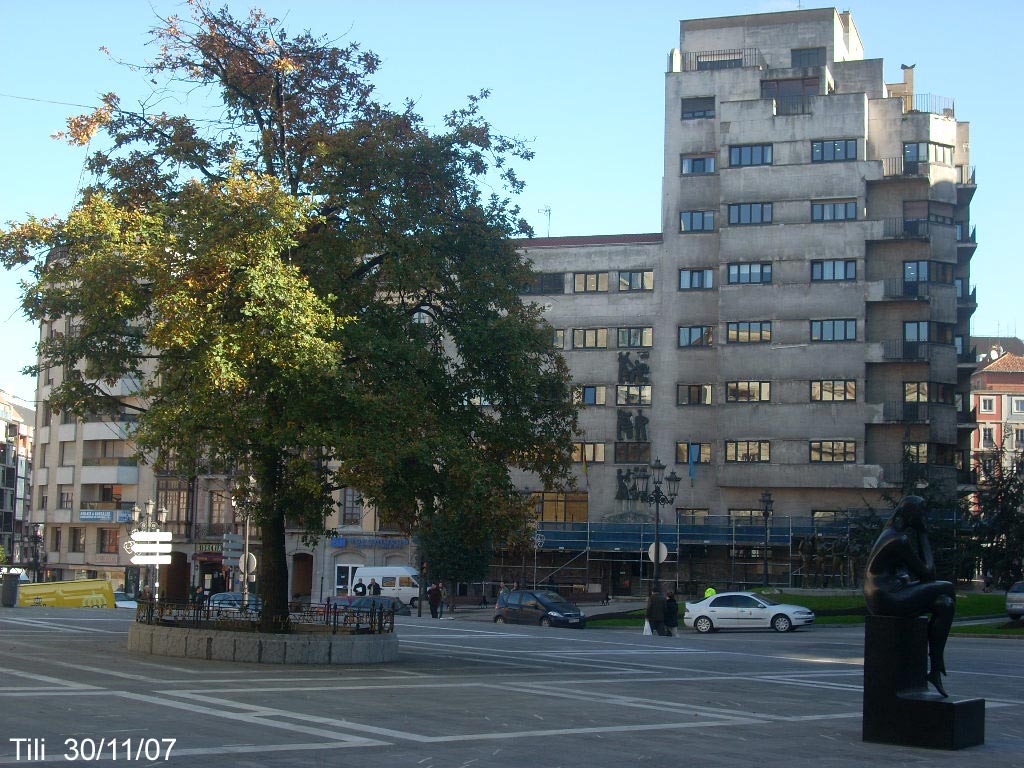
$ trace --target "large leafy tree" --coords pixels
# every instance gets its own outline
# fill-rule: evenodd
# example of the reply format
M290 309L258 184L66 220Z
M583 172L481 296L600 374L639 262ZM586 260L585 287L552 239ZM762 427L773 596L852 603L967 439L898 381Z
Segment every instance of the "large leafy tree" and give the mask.
M977 492L973 497L972 519L978 558L984 571L991 570L998 584L1008 586L1020 573L1020 560L1024 555L1024 451L1012 451L1001 443L996 449L985 452L975 465L978 476Z
M0 232L0 257L6 265L32 264L23 305L33 320L69 319L76 331L41 341L37 370L61 366L68 374L51 395L53 408L81 415L130 407L141 412L135 440L142 454L190 473L211 466L239 467L240 489L261 529L265 629L286 627L285 517L321 533L334 489L355 486L388 522L409 531L442 529L453 518L474 525L485 541L507 536L520 526L524 508L510 478L510 467L536 473L546 485L566 478L576 424L567 368L551 344L551 328L517 294L529 274L511 239L528 231L509 199L521 186L509 162L530 156L521 143L496 135L480 113L480 96L449 115L439 133L428 130L410 104L397 110L374 101L370 80L379 60L355 44L342 47L307 32L291 38L275 20L255 11L243 20L194 0L190 19L164 18L153 31L159 54L141 69L157 84L157 97L174 88L211 93L220 109L191 116L123 109L114 94L105 95L100 110L69 120L68 140L84 144L101 135L104 147L88 159L94 180L67 219L27 219ZM128 376L141 382L137 396L123 403L112 384Z

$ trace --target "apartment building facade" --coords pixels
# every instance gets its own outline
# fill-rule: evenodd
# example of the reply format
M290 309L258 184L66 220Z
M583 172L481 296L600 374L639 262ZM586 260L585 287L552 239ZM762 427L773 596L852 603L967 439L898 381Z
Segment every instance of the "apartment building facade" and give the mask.
M553 574L574 571L578 551L587 550L587 581L615 591L649 576L642 563L653 525L634 533L601 534L599 525L653 520L651 510L631 502L625 489L634 470L659 459L682 478L678 495L662 512L662 542L669 542L668 573L684 581L694 558L727 557L736 583L758 578L767 554L773 582L787 583L795 562L787 550L818 524L869 506L886 509L885 495L898 492L908 473L953 495L968 482L970 438L974 425L969 393L975 356L970 341L970 318L977 304L969 273L976 242L969 207L976 186L969 153L969 125L957 119L953 99L915 93L913 68L903 68L902 82L885 83L882 59L867 59L851 13L820 9L682 21L680 47L671 52L665 82L665 157L661 235L538 239L522 242L538 276L528 290L538 296L577 381L585 436L577 447L579 492L537 496L544 542L540 557Z
M1024 356L1010 352L1004 352L1001 347L994 347L986 358L982 361L973 377L972 402L977 414L978 428L973 436L972 447L975 463L984 467L986 462L995 461L1001 449L1005 463L1012 455L1024 452Z
M31 486L33 429L34 411L17 406L12 400L0 394L0 545L11 563L29 567L34 571L39 569L38 533L31 518Z

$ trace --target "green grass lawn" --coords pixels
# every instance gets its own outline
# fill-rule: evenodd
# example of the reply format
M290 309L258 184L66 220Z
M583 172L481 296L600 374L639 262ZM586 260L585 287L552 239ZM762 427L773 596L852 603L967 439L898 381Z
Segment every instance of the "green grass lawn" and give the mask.
M792 594L768 590L765 596L778 603L792 603L810 608L816 615L816 624L863 624L866 613L864 598L860 595L829 596L812 594ZM956 619L966 619L1003 616L1005 609L1005 593L982 593L958 593ZM624 615L588 618L588 625L595 627L642 627L644 620L644 610L637 610ZM680 604L680 618L685 608ZM989 626L998 626L1007 622L1000 622ZM968 631L968 627L956 629ZM1006 634L1013 634L1012 628Z

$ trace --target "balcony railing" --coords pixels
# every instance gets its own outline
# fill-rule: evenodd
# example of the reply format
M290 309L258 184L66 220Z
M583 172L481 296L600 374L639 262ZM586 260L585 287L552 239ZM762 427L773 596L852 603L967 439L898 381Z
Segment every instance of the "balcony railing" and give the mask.
M906 298L919 298L926 299L930 297L931 293L930 283L918 281L907 281L900 278L891 278L884 281L884 285L883 294L884 298L891 298L895 299Z
M193 534L195 539L220 537L227 533L234 533L237 526L233 523L196 523L193 528L194 532Z
M133 457L83 457L82 462L82 466L137 466L138 462L137 458Z
M886 422L909 423L926 423L929 418L928 403L895 401L886 401L883 406L883 417Z
M968 244L972 245L976 244L976 227L971 227L969 232L963 222L958 222L955 226L956 239L959 244Z
M883 238L890 239L900 239L929 238L931 222L923 219L886 218L881 220L883 224Z
M976 347L972 347L971 349L957 354L957 360L959 364L964 364L977 365L977 351Z
M883 340L883 359L888 360L923 361L931 360L931 345L927 342L911 342L898 339Z
M958 178L957 183L961 185L976 185L975 175L976 171L975 166L966 166L961 165L956 166Z
M80 510L110 510L131 511L134 507L136 502L123 500L119 501L85 501L83 500L80 505Z
M757 67L762 68L766 66L766 61L758 48L741 48L739 49L731 49L696 51L687 51L682 53L682 65L683 71L705 71L723 69Z
M955 102L953 98L930 94L913 94L913 107L908 106L909 99L905 96L904 101L909 111L930 113L952 118L955 117Z
M927 162L915 161L907 161L902 156L881 158L883 177L901 177L905 176L914 177L925 177L928 175L929 165Z
M776 116L787 115L794 115L811 114L811 107L813 96L793 95L795 96L782 96L774 97Z

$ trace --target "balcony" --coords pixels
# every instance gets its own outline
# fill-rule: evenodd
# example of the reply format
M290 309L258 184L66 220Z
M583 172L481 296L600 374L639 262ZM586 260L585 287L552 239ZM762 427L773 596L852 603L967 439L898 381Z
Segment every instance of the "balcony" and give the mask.
M923 281L909 281L899 278L884 279L883 294L883 299L913 299L928 300L931 296L931 284Z
M974 430L977 426L977 413L975 408L962 410L957 412L957 428L959 429Z
M958 368L969 368L973 370L977 367L977 351L976 347L972 347L971 349L965 352L961 352L957 354L957 362Z
M766 61L758 48L729 49L696 51L682 51L681 56L681 71L705 71L740 68L763 68L767 66Z
M929 163L917 161L905 161L904 157L899 156L895 157L881 158L883 178L927 178L929 174Z
M957 307L958 311L967 314L972 314L977 308L977 290L975 287L965 295L957 296Z
M955 118L955 102L953 98L931 94L914 94L903 97L905 112L921 112L935 114L950 118Z
M975 170L975 166L956 166L957 174L957 204L962 206L970 203L976 191Z
M882 464L883 483L887 485L926 484L944 484L950 486L956 484L961 472L954 466L928 464L902 463Z
M919 342L905 341L901 339L890 339L882 341L882 359L888 361L915 361L928 362L932 357L932 344L928 342Z
M901 218L892 218L876 219L882 223L881 239L928 239L931 233L930 228L931 222L924 219L906 219Z
M812 101L817 96L799 95L794 95L790 96L778 96L771 99L774 103L774 114L778 116L801 115L807 115L812 114Z
M883 421L894 423L915 423L920 424L929 422L929 410L928 403L895 401L886 401L883 405Z
M193 525L194 539L199 539L220 538L226 533L234 533L237 526L233 523L207 523L203 524L197 523Z

